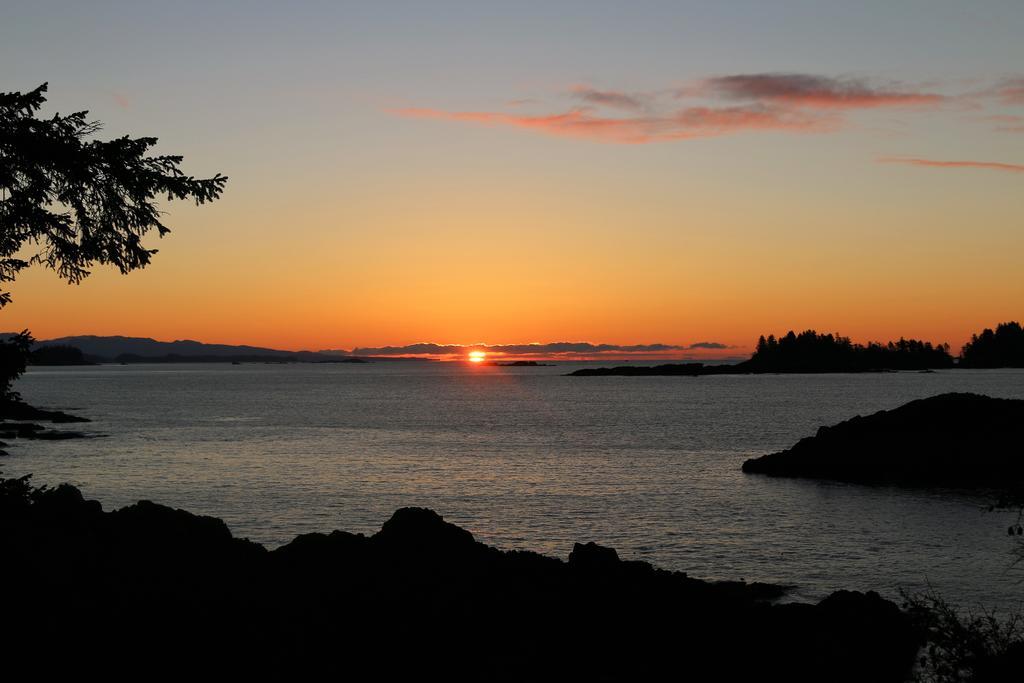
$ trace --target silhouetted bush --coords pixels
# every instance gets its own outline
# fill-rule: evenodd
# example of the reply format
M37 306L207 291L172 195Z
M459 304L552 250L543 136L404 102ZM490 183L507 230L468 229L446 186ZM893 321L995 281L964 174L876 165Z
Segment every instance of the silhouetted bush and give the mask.
M1009 611L1003 615L990 610L978 614L957 609L935 593L904 594L904 607L922 632L928 634L915 671L915 680L924 683L1005 683L1021 680L1024 675L1024 616L1019 612Z
M46 439L75 438L83 435L77 432L60 432L45 429L39 425L22 423L4 423L3 420L29 420L46 421L55 423L88 422L88 420L59 411L51 411L34 408L21 400L20 394L12 389L14 381L24 373L32 354L31 349L34 341L27 330L4 338L0 338L0 429L5 438L42 438Z
M31 348L34 341L27 330L0 340L0 404L20 401L20 395L12 389L13 382L24 373L31 354Z

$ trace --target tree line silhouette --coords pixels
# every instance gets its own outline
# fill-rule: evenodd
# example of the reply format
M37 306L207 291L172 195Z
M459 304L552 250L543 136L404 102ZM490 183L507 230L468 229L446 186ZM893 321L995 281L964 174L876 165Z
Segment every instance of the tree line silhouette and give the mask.
M1024 330L1019 322L1012 321L999 324L994 331L986 327L981 334L972 335L971 341L964 346L961 355L960 366L969 368L1024 367Z
M853 343L849 338L834 334L820 334L813 330L796 333L792 330L780 338L760 336L753 356L745 364L755 371L804 372L873 370L878 369L907 370L957 367L966 368L1024 368L1024 329L1018 321L997 324L995 330L986 328L964 345L958 358L951 356L949 344L934 344L920 340L903 338L885 343L871 342L865 345Z
M866 345L853 343L849 338L836 334L820 334L813 330L796 333L792 331L777 339L772 335L760 337L753 355L747 363L758 370L793 372L806 371L810 372L841 368L845 371L879 369L907 370L957 367L976 368L1024 367L1024 329L1018 321L997 324L995 330L986 327L980 334L973 334L970 341L964 345L958 358L951 356L949 344L939 344L904 338L886 343L870 342Z
M885 369L898 370L917 370L953 367L954 361L947 344L934 345L930 342L904 338L886 343L870 342L866 345L854 343L849 338L834 334L819 334L814 329L797 333L790 331L779 339L772 335L760 337L753 355L746 363L752 371L783 372L843 372Z
M934 344L923 340L901 338L896 341L856 344L848 337L832 333L819 333L811 328L799 333L791 330L778 339L774 335L760 336L753 354L748 360L729 365L708 365L699 362L671 363L654 366L626 365L614 367L584 368L568 373L573 376L690 376L760 373L837 373L887 371L928 371L934 369L1024 367L1024 331L1017 321L999 324L995 331L986 329L965 345L958 359L951 355L949 343Z

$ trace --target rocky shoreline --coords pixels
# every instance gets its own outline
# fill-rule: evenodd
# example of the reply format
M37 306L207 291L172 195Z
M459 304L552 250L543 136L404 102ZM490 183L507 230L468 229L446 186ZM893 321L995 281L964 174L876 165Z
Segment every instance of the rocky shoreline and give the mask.
M522 551L502 551L476 541L471 534L423 508L401 508L372 537L338 531L304 535L275 550L232 536L224 522L144 501L107 513L72 486L34 489L26 479L0 480L0 545L6 614L0 631L6 650L27 658L58 652L79 670L94 666L108 672L143 665L187 669L202 665L290 672L311 668L337 674L374 670L377 678L442 676L450 680L609 680L695 677L702 680L903 681L913 664L921 636L897 606L873 593L836 592L817 604L774 604L778 587L738 582L710 583L636 561L621 561L614 550L591 543L576 545L567 561Z

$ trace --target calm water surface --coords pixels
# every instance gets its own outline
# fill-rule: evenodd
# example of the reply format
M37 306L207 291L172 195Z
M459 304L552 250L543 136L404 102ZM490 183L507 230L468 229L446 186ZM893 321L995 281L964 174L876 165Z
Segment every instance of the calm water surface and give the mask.
M460 363L396 363L357 365L161 365L31 369L17 387L32 404L78 412L95 420L84 427L103 438L66 442L19 442L0 463L6 477L33 472L36 483L72 482L110 509L144 498L225 519L235 534L275 546L301 533L341 529L372 534L398 506L429 506L490 544L566 557L574 542L592 540L615 547L624 558L642 559L701 578L760 580L793 584L796 599L814 599L836 588L875 589L892 596L900 586L915 589L929 584L961 603L1004 605L1024 600L1024 570L1011 568L1014 541L1005 534L1012 515L984 512L987 496L953 491L915 490L774 479L740 473L745 458L787 447L819 426L954 389L1024 399L1024 371L959 371L860 375L565 378L569 366L530 368L469 367Z

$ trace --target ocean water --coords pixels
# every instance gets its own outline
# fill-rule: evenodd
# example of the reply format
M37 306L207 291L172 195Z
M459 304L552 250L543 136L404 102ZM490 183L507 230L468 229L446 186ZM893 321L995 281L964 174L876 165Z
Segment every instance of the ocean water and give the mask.
M567 557L574 542L594 541L616 548L624 559L641 559L700 578L759 580L793 585L793 599L816 599L835 589L875 589L889 596L930 586L963 605L1008 606L1024 601L1024 568L1013 566L1017 542L1005 533L1017 514L985 511L992 495L949 490L912 490L744 475L739 468L746 458L785 448L820 426L946 391L973 391L994 396L1024 398L1024 370L844 375L774 375L702 377L566 377L564 373L580 365L527 368L472 366L459 363L382 362L364 365L143 365L29 369L16 388L34 405L73 411L94 419L83 427L98 438L60 442L17 442L0 464L5 477L33 473L36 483L73 482L110 510L142 498L223 518L235 533L275 547L302 533L338 529L372 534L398 506L428 506L489 544Z

